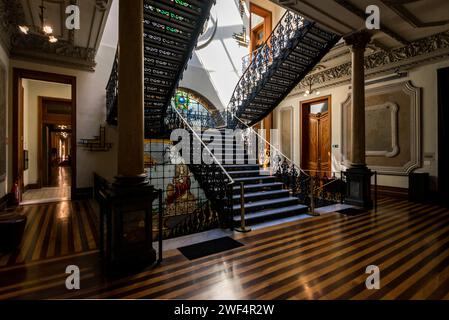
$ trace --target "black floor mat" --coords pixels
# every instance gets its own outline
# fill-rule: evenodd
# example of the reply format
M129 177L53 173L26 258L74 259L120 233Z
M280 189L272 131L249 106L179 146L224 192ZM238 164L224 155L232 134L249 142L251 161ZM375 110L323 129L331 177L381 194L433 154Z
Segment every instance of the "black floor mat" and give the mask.
M184 256L190 260L194 260L200 258L210 255L230 250L236 248L244 246L243 244L229 237L225 237L217 239L199 243L192 245L179 248L178 249Z
M355 216L368 213L366 210L358 208L348 208L340 210L339 210L336 212L350 216Z

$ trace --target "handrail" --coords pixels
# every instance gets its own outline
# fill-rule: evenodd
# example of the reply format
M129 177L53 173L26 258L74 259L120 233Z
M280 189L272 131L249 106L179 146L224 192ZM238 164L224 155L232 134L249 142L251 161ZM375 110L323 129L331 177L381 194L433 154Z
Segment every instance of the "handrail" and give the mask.
M276 151L288 161L293 165L297 167L301 172L308 176L310 176L310 175L306 173L303 169L292 160L283 153L277 148L269 142L255 130L254 129L254 128L248 126L245 122L235 115L232 115L245 126L249 129L255 132L258 137L260 138L272 148Z
M274 61L282 51L278 46L279 45L284 46L286 42L292 39L291 34L296 32L300 25L304 27L306 20L302 16L291 11L287 10L278 22L267 39L258 50L263 51L255 54L252 58L248 66L244 71L237 84L231 96L231 100L226 108L229 113L235 106L236 97L240 96L237 91L242 90L243 83L245 83L245 77L248 77L252 68L257 69L254 64L262 63L266 63L269 61ZM271 56L264 59L263 54L268 49L267 55ZM296 24L296 30L294 27Z
M212 152L198 135L195 130L191 127L187 120L184 118L176 107L172 108L174 109L180 118L187 126L196 138L200 141L203 146L212 157L217 164L225 174L229 180L231 182L227 183L230 185L235 183L234 179L232 179L232 178L215 156Z

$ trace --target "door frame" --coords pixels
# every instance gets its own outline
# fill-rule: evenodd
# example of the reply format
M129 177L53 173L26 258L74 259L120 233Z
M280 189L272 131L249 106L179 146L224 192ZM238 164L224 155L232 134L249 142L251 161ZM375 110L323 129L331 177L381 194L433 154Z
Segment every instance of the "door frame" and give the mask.
M447 96L447 90L444 86L448 84L444 82L449 79L449 67L437 69L437 84L438 106L438 152L437 160L438 162L438 180L437 187L438 193L443 202L447 204L449 195L449 189L447 180L449 176L449 171L448 166L442 164L447 163L449 157L449 152L447 149L447 139L449 135L449 129L447 129L447 122L449 119L449 112L447 106L449 99Z
M58 98L42 96L38 96L38 143L39 141L38 148L38 185L41 189L43 185L43 176L44 178L43 171L43 158L42 133L44 125L49 123L48 121L44 121L44 114L43 110L45 101L71 103L71 99ZM71 144L71 148L73 147ZM72 143L72 141L69 142ZM72 132L73 134L73 129Z
M21 80L26 79L51 82L71 85L71 99L72 105L71 116L72 128L71 145L72 151L71 194L72 199L76 199L76 174L77 170L76 161L77 154L76 141L76 107L77 103L76 96L76 77L72 76L25 69L17 68L13 68L13 85L12 83L13 95L12 99L13 105L13 133L12 137L13 151L13 181L23 181L23 145L20 146L19 136L23 136L23 121L21 126L19 117L23 114L23 105L19 101L19 88L21 85ZM22 187L20 192L23 192ZM19 130L22 130L21 134Z
M250 56L254 50L253 45L253 38L252 21L251 14L253 13L258 15L264 18L265 19L264 24L264 31L265 35L264 38L264 42L267 40L272 31L272 23L273 25L272 16L272 12L262 7L251 2L250 3L250 15L249 19L250 33Z
M300 142L301 146L300 148L301 152L300 157L300 162L301 168L305 162L304 158L305 154L304 148L305 150L305 145L304 141L305 137L304 131L305 107L313 103L321 101L327 100L328 104L329 111L329 135L330 133L329 146L330 156L329 163L330 172L332 175L332 95L323 96L308 100L302 101L300 103Z

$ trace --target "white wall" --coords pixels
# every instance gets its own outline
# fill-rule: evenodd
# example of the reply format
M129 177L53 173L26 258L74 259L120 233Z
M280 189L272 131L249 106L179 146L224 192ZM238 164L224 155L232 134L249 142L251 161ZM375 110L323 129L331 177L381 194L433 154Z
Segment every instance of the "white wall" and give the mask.
M6 79L10 78L9 77L9 59L6 50L5 50L0 41L0 61L5 65L6 69ZM12 184L8 183L8 179L4 180L6 181L0 182L0 198L4 196L9 190L11 185ZM7 121L6 122L6 127L4 128L0 128L0 130L5 130L7 139L9 138L8 132L9 118L9 114L8 109L7 107L6 117ZM7 102L9 99L9 86L7 83L6 88L6 96ZM7 168L7 173L9 172L10 162L9 164L8 159L6 164ZM7 150L7 158L8 156L8 148Z
M38 140L38 101L39 97L46 97L67 99L71 100L71 85L31 80L26 79L22 81L24 88L24 150L28 150L29 164L29 169L24 172L24 185L35 184L38 182L38 147L40 142Z
M417 68L410 71L408 78L404 78L388 82L384 82L369 86L366 88L374 88L399 82L410 81L417 87L422 87L422 149L423 167L418 171L425 172L429 172L432 177L434 187L435 186L438 173L438 103L437 80L437 69L449 66L449 62L446 61ZM332 145L338 145L338 148L332 148L332 167L333 171L340 172L343 168L341 164L342 156L341 152L342 138L341 105L346 99L350 91L349 85L346 85L326 90L320 90L320 96L324 97L330 95L332 99ZM304 97L301 95L289 95L279 106L274 113L275 118L274 125L275 129L281 127L279 112L282 108L293 107L294 113L294 123L293 128L294 142L293 151L295 164L300 164L301 153L300 139L301 135L300 120L300 102L308 100L315 97ZM404 188L408 188L408 178L405 176L398 176L384 175L379 177L379 185ZM424 155L428 156L424 160ZM433 159L428 158L433 155Z
M232 37L234 33L241 33L244 26L246 27L248 39L249 37L249 0L245 4L245 15L241 18L237 0L217 0L214 10L217 14L218 21L218 25L216 33L210 44L206 47L195 51L193 58L189 62L188 68L184 73L184 79L181 81L180 86L195 90L210 100L219 109L224 109L229 102L233 92L242 74L242 58L249 54L250 47L240 46L234 38ZM256 4L272 12L273 14L273 29L285 11L283 8L267 0L251 0Z
M102 40L96 58L97 65L94 73L53 66L49 66L25 61L15 60L11 60L10 68L20 68L68 75L76 77L77 90L77 128L76 133L78 142L81 138L91 138L97 135L100 124L104 124L106 111L105 89L109 78L117 46L118 22L118 0L113 3ZM92 173L95 171L103 175L107 178L113 177L117 171L116 156L117 148L116 133L114 128L107 128L108 142L113 142L113 148L108 152L93 153L77 146L77 188L92 187ZM10 86L9 109L10 116L9 120L12 124L12 118L11 114L12 106L12 89ZM9 186L12 179L12 166L8 165L8 170ZM9 164L12 164L12 146L9 144ZM12 136L12 126L8 131L11 138ZM12 84L12 76L10 72L9 79Z

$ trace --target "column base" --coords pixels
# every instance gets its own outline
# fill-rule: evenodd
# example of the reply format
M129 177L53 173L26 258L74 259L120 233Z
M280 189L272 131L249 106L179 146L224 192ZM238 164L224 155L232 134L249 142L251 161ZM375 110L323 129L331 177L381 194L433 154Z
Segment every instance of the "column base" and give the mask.
M108 252L105 267L108 275L116 275L129 273L146 267L156 262L156 252L153 247L152 228L152 209L153 201L158 198L158 194L154 187L150 185L145 175L141 175L136 177L117 177L112 189L112 193L109 205L110 211L108 227L110 234L107 246Z
M344 173L346 177L347 183L347 189L345 203L365 208L366 209L373 209L373 202L371 198L371 179L373 172L364 165L359 166L355 165L350 168Z

